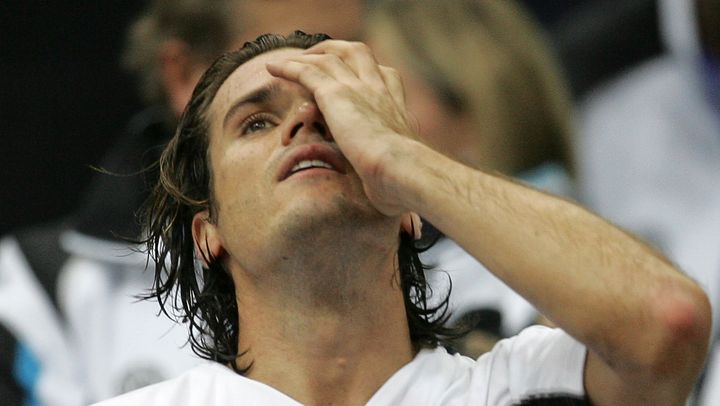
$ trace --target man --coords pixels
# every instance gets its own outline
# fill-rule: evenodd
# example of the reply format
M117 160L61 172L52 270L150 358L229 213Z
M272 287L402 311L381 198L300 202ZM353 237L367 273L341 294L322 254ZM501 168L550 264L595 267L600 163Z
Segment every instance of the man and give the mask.
M199 367L179 378L127 394L104 404L343 404L455 404L492 405L556 400L601 405L681 405L703 364L710 320L707 298L698 287L647 246L577 206L495 176L468 168L418 143L406 112L403 88L395 70L377 65L366 46L296 33L286 38L266 35L217 61L203 76L160 163L161 178L147 212L148 243L156 266L155 296L165 308L174 307L189 322L194 350L219 364ZM429 220L535 305L563 330L536 327L502 343L476 361L448 354L437 343L447 331L442 329L443 308L427 308L425 284L411 239L419 237L419 215Z
M54 224L31 227L0 239L0 396L3 406L23 405L32 402L42 405L77 406L100 400L178 375L200 361L185 344L187 337L183 328L173 326L165 317L157 317L155 304L136 301L136 296L152 284L152 274L143 271L146 266L145 258L126 240L138 237L140 231L134 213L148 195L148 181L155 182L154 170L142 171L154 161L169 138L196 82L211 62L225 50L237 48L249 37L248 30L263 29L287 32L297 26L329 31L340 37L355 38L360 30L360 2L353 0L339 2L326 0L277 1L285 7L272 21L254 18L262 11L263 0L154 0L129 30L124 62L140 80L149 107L135 116L108 155L99 166L115 175L98 173L81 203L72 216Z

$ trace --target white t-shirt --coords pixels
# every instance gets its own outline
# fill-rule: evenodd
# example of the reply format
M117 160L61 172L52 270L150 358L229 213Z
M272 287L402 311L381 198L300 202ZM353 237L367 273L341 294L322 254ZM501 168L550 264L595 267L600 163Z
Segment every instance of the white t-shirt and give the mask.
M369 400L368 406L466 405L483 406L497 406L517 404L535 399L572 399L580 404L584 398L583 374L586 351L584 346L559 329L536 326L527 329L517 336L499 342L492 351L483 355L476 361L460 355L451 355L442 347L420 351L414 359L395 373ZM131 392L98 404L102 406L149 405L159 406L206 405L301 405L297 401L269 386L239 375L222 365L213 363L199 366L177 378Z

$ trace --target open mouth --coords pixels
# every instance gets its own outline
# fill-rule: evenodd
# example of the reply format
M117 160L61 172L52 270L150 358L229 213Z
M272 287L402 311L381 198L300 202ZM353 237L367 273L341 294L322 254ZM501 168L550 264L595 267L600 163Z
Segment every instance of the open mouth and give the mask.
M327 169L334 170L333 166L328 163L318 159L311 160L303 160L294 165L287 176L291 176L296 173L300 172L304 170L315 168L323 168Z
M286 159L280 171L278 179L280 181L284 180L291 176L309 170L316 169L331 170L343 174L346 172L345 168L346 163L340 152L328 145L322 144L308 144L299 147Z

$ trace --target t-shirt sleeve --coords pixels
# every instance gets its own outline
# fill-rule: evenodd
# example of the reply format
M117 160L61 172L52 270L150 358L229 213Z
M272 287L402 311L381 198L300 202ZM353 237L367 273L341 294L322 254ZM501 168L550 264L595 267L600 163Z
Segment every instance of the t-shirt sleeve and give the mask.
M564 401L566 405L586 404L583 376L586 353L586 347L571 337L561 329L553 329L541 326L533 326L522 331L519 335L501 341L488 353L479 358L474 375L472 398L480 402L476 404L499 405L539 405L554 401Z

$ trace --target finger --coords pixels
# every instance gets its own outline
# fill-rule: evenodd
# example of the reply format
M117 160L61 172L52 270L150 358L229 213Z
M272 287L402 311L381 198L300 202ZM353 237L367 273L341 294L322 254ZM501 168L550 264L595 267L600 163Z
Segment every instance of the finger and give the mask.
M301 63L305 63L313 65L319 68L327 75L343 83L349 83L358 81L358 77L356 75L338 56L331 54L312 54L310 55L300 55L295 57L289 58L289 60Z
M382 74L387 88L398 110L404 117L405 121L416 135L419 131L419 125L417 120L407 108L405 89L400 75L396 69L387 66L379 65L380 70Z
M295 82L306 88L312 93L317 105L325 116L326 121L329 126L332 133L336 136L343 131L335 131L337 123L333 124L332 115L328 116L329 109L333 106L345 105L348 101L346 97L340 96L347 93L349 86L331 77L316 65L289 60L282 62L268 62L265 66L271 75Z
M376 87L384 86L384 81L379 66L370 47L361 42L352 42L336 40L330 40L321 42L303 52L306 54L332 54L337 56L348 65L357 76L362 80Z
M333 79L329 75L317 66L311 64L290 60L280 62L268 62L265 67L271 75L289 80L300 84L314 93L324 84Z

